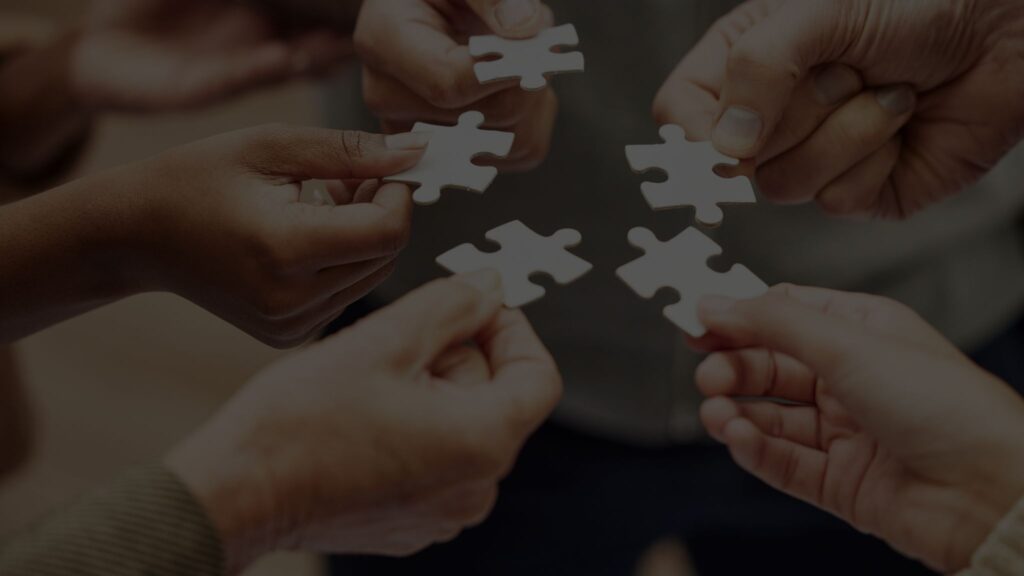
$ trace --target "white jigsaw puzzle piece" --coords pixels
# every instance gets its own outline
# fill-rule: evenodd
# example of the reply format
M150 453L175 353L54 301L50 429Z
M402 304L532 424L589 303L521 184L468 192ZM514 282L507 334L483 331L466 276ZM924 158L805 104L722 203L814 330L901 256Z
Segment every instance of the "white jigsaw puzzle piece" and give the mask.
M469 54L475 57L482 57L492 55L501 55L502 59L475 63L474 69L477 79L482 83L518 78L522 89L530 91L540 90L547 86L547 76L557 73L572 72L582 72L585 67L585 60L581 51L557 53L552 50L557 47L576 47L580 41L576 30L572 23L544 30L534 37L526 39L508 39L495 36L472 36L469 41Z
M544 296L544 288L530 281L530 275L539 272L547 273L560 285L569 284L582 276L592 268L591 264L569 252L567 248L578 245L582 239L580 233L571 229L560 230L550 237L541 236L516 219L488 232L486 238L501 245L501 250L493 253L484 253L471 244L463 244L439 256L436 261L447 270L456 274L473 272L485 269L495 269L501 276L505 294L505 305L511 308L517 308L530 303Z
M710 142L692 142L687 140L685 132L679 125L663 125L659 132L665 143L654 145L632 145L626 147L626 155L632 169L640 173L655 169L664 171L668 178L663 182L644 182L641 188L646 201L654 210L660 210L688 206L695 206L697 222L707 225L718 225L724 217L720 204L745 203L757 202L750 179L742 176L731 178L720 177L714 171L714 167L720 165L737 166L737 161L718 152Z
M416 123L412 131L430 133L430 139L423 156L416 166L404 172L382 179L386 182L399 182L419 185L413 195L414 202L421 205L430 205L440 200L442 189L455 188L482 193L490 186L498 172L494 166L479 166L473 163L474 158L484 154L503 157L511 151L515 136L511 133L479 129L485 119L481 112L471 111L461 114L457 126L440 126L424 123Z
M743 265L736 265L727 273L718 273L707 266L708 259L721 253L721 249L716 243L692 226L668 242L662 242L647 228L633 228L627 237L632 245L645 251L644 256L619 268L616 274L644 298L652 298L661 289L672 288L680 295L680 301L664 308L664 315L681 329L694 337L702 337L707 331L698 318L697 308L701 299L706 296L714 295L740 299L754 298L766 292L769 287Z

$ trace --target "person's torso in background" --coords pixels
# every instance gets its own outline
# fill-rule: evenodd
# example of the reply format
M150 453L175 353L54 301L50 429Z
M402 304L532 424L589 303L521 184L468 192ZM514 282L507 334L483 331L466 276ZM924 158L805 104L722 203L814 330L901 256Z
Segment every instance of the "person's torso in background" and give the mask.
M614 275L617 267L642 255L625 240L630 227L647 226L664 241L693 223L691 210L652 212L639 192L643 177L632 173L625 160L625 145L660 142L650 110L656 91L684 54L734 2L705 0L557 0L551 3L558 23L575 23L587 61L587 72L553 79L561 107L550 154L542 167L527 174L502 174L484 196L451 190L434 206L416 208L413 238L394 276L379 292L390 300L445 272L433 262L438 254L467 241L486 249L485 231L517 218L545 236L565 227L580 230L584 242L572 251L596 265L593 272L565 288L544 280L548 296L525 309L556 358L566 380L566 397L557 417L588 431L635 442L691 441L700 435L691 376L699 358L684 347L680 332L661 315L661 308L675 299L670 293L646 302ZM1024 248L1016 224L1024 198L1024 176L1019 153L972 191L903 223L854 223L827 217L814 207L727 206L723 226L707 232L724 247L724 256L711 264L743 263L769 283L790 282L883 294L908 303L962 346L969 348L982 344L1014 320L1024 304ZM328 92L325 112L335 126L373 128L375 124L362 107L356 73Z

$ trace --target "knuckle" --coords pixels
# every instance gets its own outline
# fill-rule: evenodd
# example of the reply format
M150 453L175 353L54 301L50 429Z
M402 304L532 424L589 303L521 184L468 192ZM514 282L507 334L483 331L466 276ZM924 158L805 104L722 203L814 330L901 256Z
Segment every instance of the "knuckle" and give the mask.
M341 143L345 158L351 160L357 160L366 157L368 141L368 134L360 131L344 131L341 136Z
M845 216L862 213L865 211L870 203L866 201L862 195L853 193L846 190L831 188L819 195L817 202L820 207L828 214L838 216Z
M269 278L277 279L286 274L293 268L296 261L296 255L287 237L277 240L263 236L253 241L256 258L262 273Z
M391 255L399 253L408 245L411 235L411 228L410 224L407 220L396 215L390 215L381 219L377 224L375 229L374 240L382 254Z
M423 97L430 105L443 109L455 109L467 104L463 89L452 73L442 72L434 75L432 81L425 86Z
M789 64L778 58L761 46L740 40L730 52L727 61L727 72L729 76L745 78L772 78L785 77L795 81L800 77L800 71L795 65Z

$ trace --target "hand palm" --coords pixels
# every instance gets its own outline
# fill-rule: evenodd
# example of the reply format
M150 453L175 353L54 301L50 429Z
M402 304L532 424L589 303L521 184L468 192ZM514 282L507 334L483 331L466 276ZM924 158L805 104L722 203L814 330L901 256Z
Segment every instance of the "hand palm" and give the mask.
M860 426L843 406L842 401L829 394L825 385L819 379L817 397L817 428L820 432L819 447L826 455L825 464L816 480L821 490L808 499L814 504L846 520L856 528L878 536L905 553L927 551L922 559L933 565L950 565L946 554L954 552L943 547L929 546L929 543L952 541L956 526L955 501L962 500L957 490L943 488L941 480L930 478L926 470L913 469L896 457L871 433ZM950 512L936 515L936 510Z

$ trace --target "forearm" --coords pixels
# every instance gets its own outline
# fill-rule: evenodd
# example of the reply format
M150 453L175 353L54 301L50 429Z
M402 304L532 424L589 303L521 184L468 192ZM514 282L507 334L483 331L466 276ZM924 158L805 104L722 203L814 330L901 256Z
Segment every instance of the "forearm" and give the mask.
M74 34L68 34L43 47L27 49L0 61L0 173L7 177L22 180L51 175L60 166L75 156L78 149L87 137L92 117L90 110L78 100L74 91L70 69L72 55L77 38Z
M86 576L113 574L163 576L192 575L218 575L224 573L218 535L207 519L204 511L178 479L162 468L153 467L138 470L54 517L26 535L17 539L0 551L0 573L7 576L76 574Z
M119 206L115 194L102 194L104 176L76 182L0 208L0 344L14 341L58 322L134 293L132 278L128 278L123 268L126 250L123 232L128 217L123 206Z

